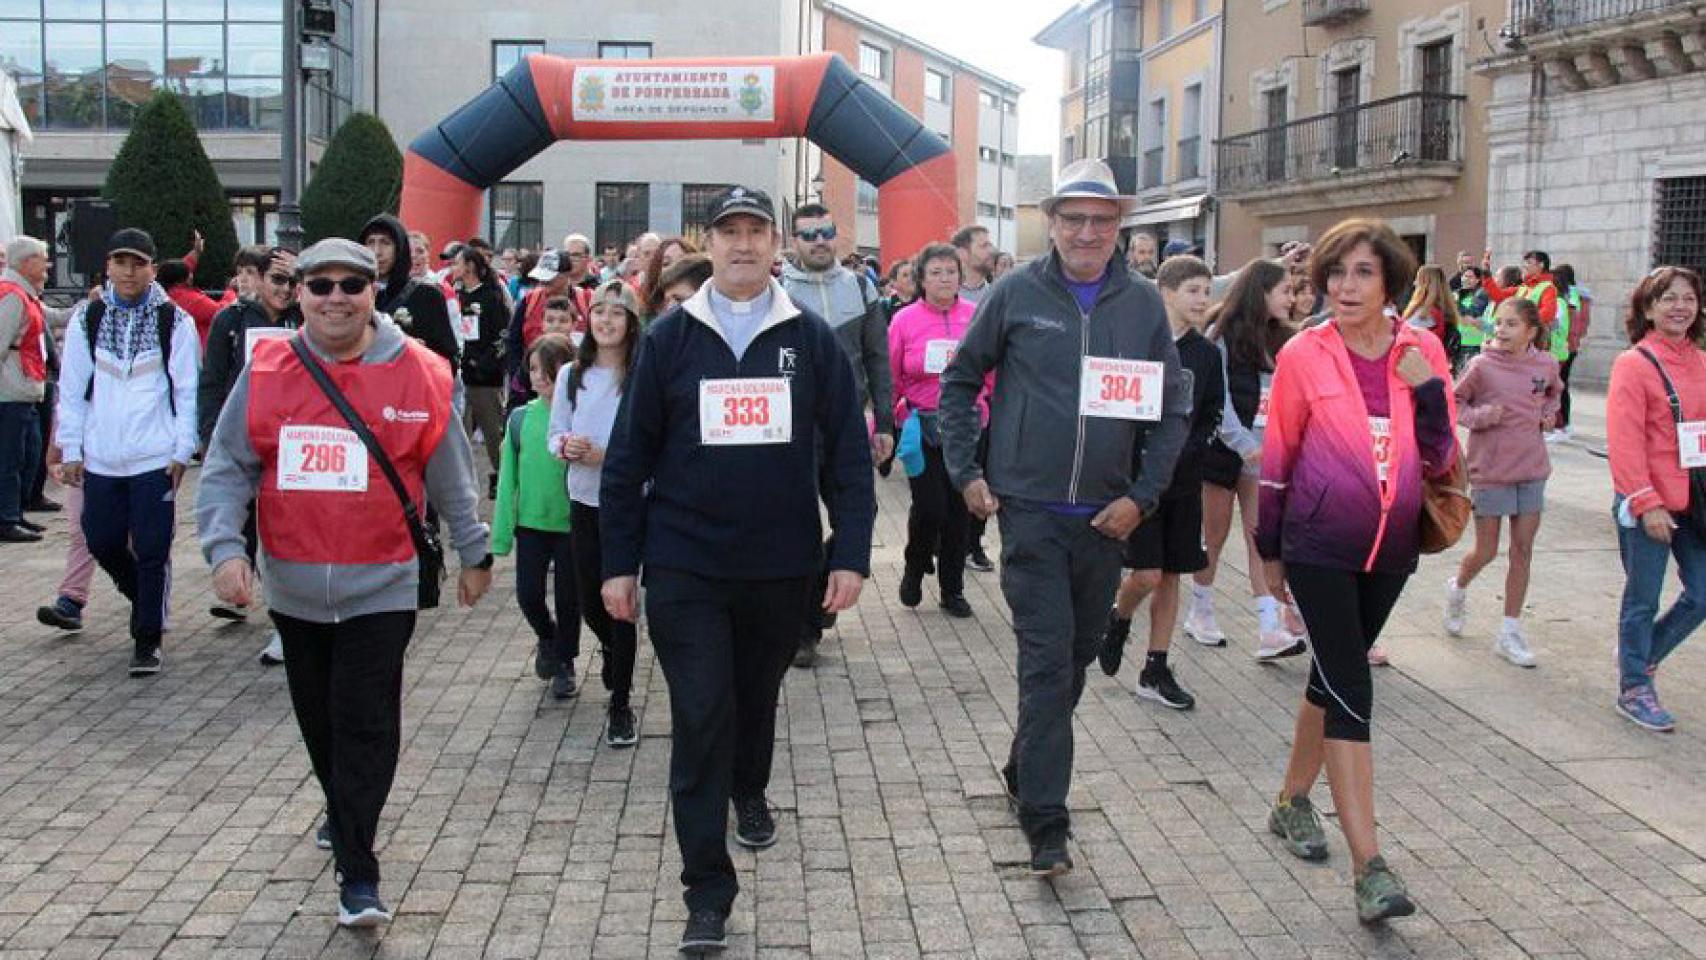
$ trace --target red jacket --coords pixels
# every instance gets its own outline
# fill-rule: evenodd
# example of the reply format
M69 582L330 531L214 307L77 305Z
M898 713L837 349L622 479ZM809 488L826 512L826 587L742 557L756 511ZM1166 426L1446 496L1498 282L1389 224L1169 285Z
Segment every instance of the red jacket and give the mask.
M1689 508L1689 480L1679 460L1677 427L1662 380L1653 365L1637 351L1643 347L1656 356L1677 391L1685 420L1706 420L1706 354L1685 339L1672 340L1650 332L1635 347L1620 354L1613 365L1606 405L1608 450L1614 491L1629 500L1631 512L1637 517L1659 506L1677 513Z
M200 290L186 283L174 287L166 291L169 298L193 318L201 347L205 349L214 318L222 308L220 303L210 298Z

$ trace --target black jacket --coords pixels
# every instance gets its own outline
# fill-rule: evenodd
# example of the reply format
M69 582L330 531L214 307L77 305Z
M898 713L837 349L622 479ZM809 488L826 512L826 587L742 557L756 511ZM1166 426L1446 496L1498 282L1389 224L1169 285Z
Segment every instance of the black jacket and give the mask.
M1180 451L1175 465L1171 482L1163 497L1172 498L1190 494L1200 495L1204 458L1221 420L1226 388L1223 376L1220 350L1194 329L1175 341L1181 365L1191 376L1191 408L1189 432L1184 446Z
M738 360L708 307L710 283L684 304L663 314L647 328L626 386L603 466L599 501L604 578L635 574L642 565L676 569L712 578L742 580L814 576L821 568L823 541L819 509L819 456L825 458L823 497L834 534L829 568L868 574L876 506L869 443L851 366L829 326L813 313L799 309L774 281L772 314ZM699 399L701 381L738 377L786 377L793 411L791 439L786 443L716 447L701 443Z
M302 318L299 307L293 303L275 321L257 301L244 296L221 310L213 320L202 359L197 396L197 414L200 443L205 448L209 442L223 406L247 361L247 331L251 329L279 327L290 329L301 328Z
M504 334L509 318L503 294L495 284L486 283L472 291L459 290L458 298L465 317L477 306L478 310L477 338L464 344L461 368L465 385L477 387L497 387L503 385L505 372L503 354Z
M459 343L442 290L435 284L417 281L411 278L412 261L407 231L400 220L388 214L380 214L369 221L361 230L360 240L379 232L386 233L397 249L391 271L379 278L384 286L379 294L376 308L392 317L404 331L447 360L455 372L459 361ZM406 319L397 315L404 308L408 311Z

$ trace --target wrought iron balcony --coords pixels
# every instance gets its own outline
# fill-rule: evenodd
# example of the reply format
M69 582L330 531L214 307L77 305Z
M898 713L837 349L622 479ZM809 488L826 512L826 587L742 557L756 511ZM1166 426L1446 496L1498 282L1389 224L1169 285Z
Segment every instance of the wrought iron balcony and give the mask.
M1507 36L1522 38L1573 27L1586 27L1620 20L1633 16L1696 4L1699 0L1511 0Z
M1303 0L1302 9L1302 19L1305 26L1331 26L1348 21L1369 12L1370 8L1370 0Z
M1462 172L1464 95L1410 93L1217 140L1217 165L1220 194L1229 197L1260 194L1276 197L1306 193L1317 195L1354 187L1376 187L1406 184L1402 189L1445 189Z
M1507 52L1484 60L1475 69L1497 71L1534 61L1541 62L1550 85L1564 93L1602 88L1706 70L1706 30L1702 30L1706 0L1510 0L1510 19L1501 32Z

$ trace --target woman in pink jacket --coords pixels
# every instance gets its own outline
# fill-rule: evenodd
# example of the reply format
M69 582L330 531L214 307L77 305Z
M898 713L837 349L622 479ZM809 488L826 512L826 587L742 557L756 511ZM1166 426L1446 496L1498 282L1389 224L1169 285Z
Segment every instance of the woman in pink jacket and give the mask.
M1456 446L1448 359L1438 338L1400 322L1386 312L1416 268L1410 250L1389 226L1377 220L1348 220L1327 231L1315 248L1309 267L1315 287L1323 293L1327 321L1296 334L1279 353L1271 389L1263 458L1256 541L1274 596L1295 598L1311 638L1311 668L1282 791L1268 823L1293 854L1312 861L1327 857L1326 837L1308 797L1325 764L1337 813L1353 861L1358 918L1369 923L1415 912L1405 887L1379 854L1375 825L1370 727L1374 695L1368 656L1419 557L1423 479L1449 471Z
M1706 358L1699 346L1706 329L1700 276L1682 267L1659 267L1635 287L1626 324L1633 347L1619 356L1613 366L1607 400L1607 433L1620 553L1626 576L1618 625L1620 689L1616 707L1625 717L1646 729L1663 732L1674 729L1674 719L1658 702L1653 677L1664 658L1706 620L1706 543L1690 522L1689 511L1706 509L1706 505L1691 502L1689 472L1706 464ZM1662 617L1658 611L1668 558L1675 555L1684 592ZM1679 402L1673 410L1672 391Z
M933 564L938 578L941 609L951 617L971 617L974 613L964 596L963 585L970 515L961 496L952 486L944 464L937 415L941 376L970 324L976 306L959 295L961 275L956 247L938 242L925 247L914 260L913 275L922 295L894 315L888 329L889 357L893 383L896 424L905 424L909 416L918 422L923 458L923 472L909 477L912 499L909 515L904 575L899 587L899 598L905 606L916 607L922 600L922 579Z
M1520 617L1529 584L1533 546L1539 528L1550 464L1543 433L1555 423L1563 387L1558 362L1536 340L1545 336L1537 305L1524 298L1508 298L1496 310L1494 335L1470 364L1455 389L1460 421L1471 430L1466 453L1475 520L1475 548L1462 558L1456 575L1448 581L1444 627L1451 636L1460 636L1466 620L1467 586L1497 555L1501 517L1510 519L1511 543L1504 599L1504 615L1494 650L1517 667L1533 667L1536 661L1521 630Z

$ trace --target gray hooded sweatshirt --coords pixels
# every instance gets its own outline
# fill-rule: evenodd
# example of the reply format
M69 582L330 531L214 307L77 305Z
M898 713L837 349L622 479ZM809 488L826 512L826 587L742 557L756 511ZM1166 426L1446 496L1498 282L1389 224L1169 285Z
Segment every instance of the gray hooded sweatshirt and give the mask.
M260 554L262 583L268 608L288 616L319 623L334 623L369 614L417 609L418 562L374 564L314 564L277 560L266 555L264 538ZM262 476L262 464L248 433L250 368L243 367L222 410L207 449L197 499L197 517L203 553L212 568L244 554L243 525ZM445 410L449 422L426 466L424 480L427 499L448 524L450 541L464 568L480 561L489 553L489 529L477 516L478 495L472 484L472 453L460 420ZM360 361L367 365L394 360L404 348L404 334L387 315L375 314L376 335ZM324 363L335 362L301 332L297 334ZM377 464L373 464L373 482L387 483ZM318 389L310 381L303 389Z
M823 272L806 271L791 263L784 266L781 282L784 289L797 306L822 317L836 334L837 340L851 361L860 398L872 406L878 432L890 432L894 429L892 379L888 354L886 322L880 296L870 283L839 264Z

